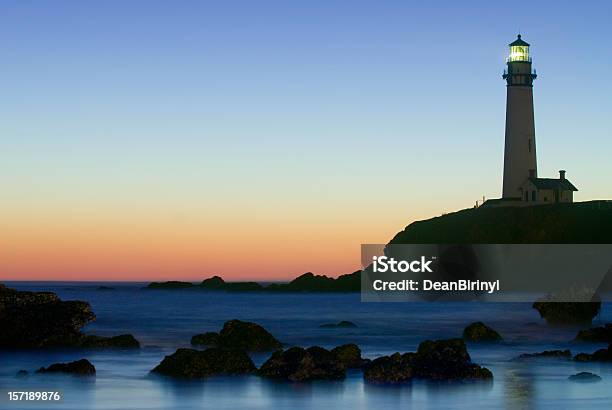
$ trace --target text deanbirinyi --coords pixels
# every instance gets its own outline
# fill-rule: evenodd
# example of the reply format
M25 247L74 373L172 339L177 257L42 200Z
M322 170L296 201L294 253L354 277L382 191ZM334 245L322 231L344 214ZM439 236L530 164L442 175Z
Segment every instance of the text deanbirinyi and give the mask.
M441 281L429 279L410 279L388 280L377 279L372 282L372 287L374 291L444 291L474 291L491 293L491 294L500 290L500 281L487 281L460 279L449 281ZM374 256L372 259L372 268L374 273L434 273L431 265L435 262L435 258L426 258L424 255L417 259L409 261L403 260L398 260L384 256Z

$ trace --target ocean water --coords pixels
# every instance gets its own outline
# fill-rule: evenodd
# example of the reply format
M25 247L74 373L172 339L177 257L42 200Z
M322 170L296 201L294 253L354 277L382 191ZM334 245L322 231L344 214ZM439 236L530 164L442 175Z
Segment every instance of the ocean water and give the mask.
M96 283L7 283L12 287L23 290L47 290L55 292L64 300L76 299L90 301L98 319L86 327L86 332L102 335L132 333L143 345L143 349L131 351L99 350L26 350L0 351L0 408L15 409L302 409L451 409L612 408L612 365L545 359L518 361L511 360L522 353L554 349L571 349L572 353L591 352L605 345L571 342L579 328L548 326L528 303L361 303L359 294L303 294L213 293L193 291L142 291L143 284L105 284L114 290L99 290ZM375 386L364 383L361 371L350 371L345 381L336 382L289 383L268 381L254 376L216 377L201 381L178 381L148 374L150 370L178 347L189 347L190 336L205 331L218 331L224 322L234 318L258 322L265 327L280 340L288 345L332 347L352 341L360 346L365 357L371 358L396 352L414 351L420 342L425 339L459 337L467 324L477 320L483 321L502 333L504 343L467 345L473 361L489 368L495 375L492 383L437 383L418 381L399 387ZM86 358L97 368L96 378L32 374L40 366ZM9 402L7 391L44 391L60 391L63 400L56 402ZM581 371L598 373L604 380L596 383L578 383L567 381L568 376ZM353 329L321 329L319 324L349 320L359 325ZM612 305L606 303L593 325L612 322ZM266 360L267 353L252 356L257 366ZM20 368L31 374L24 378L15 377Z

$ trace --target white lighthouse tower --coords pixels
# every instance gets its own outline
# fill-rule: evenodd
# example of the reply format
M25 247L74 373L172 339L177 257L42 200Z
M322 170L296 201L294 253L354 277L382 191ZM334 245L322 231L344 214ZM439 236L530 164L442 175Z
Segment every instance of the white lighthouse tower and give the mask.
M522 198L522 185L529 178L537 178L537 167L533 95L533 80L538 76L532 69L532 62L529 53L529 44L522 40L520 33L516 40L509 44L510 52L507 62L507 68L504 72L503 76L507 84L507 94L503 186L502 198Z

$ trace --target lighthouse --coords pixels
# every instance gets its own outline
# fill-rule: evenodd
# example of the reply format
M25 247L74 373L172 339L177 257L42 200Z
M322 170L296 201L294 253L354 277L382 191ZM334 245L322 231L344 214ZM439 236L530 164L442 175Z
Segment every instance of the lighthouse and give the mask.
M502 198L490 199L482 204L487 207L506 206L526 206L573 202L574 192L579 191L566 177L566 170L560 169L558 178L539 178L537 164L533 96L533 82L537 76L533 69L529 49L530 45L522 39L520 33L514 42L509 44L510 51L507 61L507 66L502 76L506 83L507 93Z
M506 82L507 93L506 108L505 141L503 183L502 198L522 198L521 186L529 178L537 178L537 164L533 96L533 82L537 76L532 67L532 62L529 52L530 44L524 41L519 34L514 42L509 44L510 52L507 62L507 68L504 72L503 78Z

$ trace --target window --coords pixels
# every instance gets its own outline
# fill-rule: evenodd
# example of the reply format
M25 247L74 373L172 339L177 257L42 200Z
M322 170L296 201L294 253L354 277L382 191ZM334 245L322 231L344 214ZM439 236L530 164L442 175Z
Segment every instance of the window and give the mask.
M535 203L536 199L536 191L534 191L536 190L532 191L532 201L534 201Z
M529 139L528 142L528 151L531 152L532 152L532 139Z
M527 191L525 191L525 202L528 202L529 200L529 192Z

